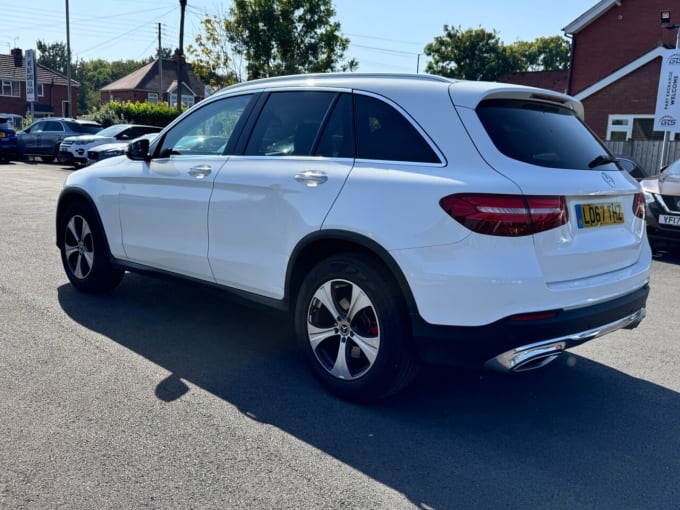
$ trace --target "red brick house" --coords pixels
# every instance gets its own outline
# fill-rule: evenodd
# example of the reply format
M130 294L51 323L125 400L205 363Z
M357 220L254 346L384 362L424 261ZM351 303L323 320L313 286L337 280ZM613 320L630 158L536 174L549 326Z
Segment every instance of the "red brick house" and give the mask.
M511 73L505 74L498 76L497 81L500 82L531 86L552 90L563 93L567 91L569 73L568 70L552 70L550 71L531 71Z
M26 60L21 50L15 49L11 55L0 54L0 113L8 114L15 114L24 117L31 108L26 96L26 73L25 64ZM66 77L41 65L36 65L37 89L37 99L34 103L34 118L49 116L65 116L69 113L66 102L68 95L68 81ZM77 98L79 83L71 79L71 92L73 99ZM71 116L77 117L77 99L71 102Z
M177 87L177 61L173 59L162 59L160 66L158 59L100 89L101 105L113 100L139 102L166 102L171 105L176 105ZM191 106L205 97L205 86L192 70L191 65L185 63L182 67L183 72L181 97L184 105Z
M651 140L663 138L663 133L653 131L653 121L663 48L675 47L677 29L668 30L660 23L660 11L675 6L675 22L680 22L680 2L665 0L602 0L562 29L572 40L572 60L569 72L567 92L584 102L586 123L604 140Z

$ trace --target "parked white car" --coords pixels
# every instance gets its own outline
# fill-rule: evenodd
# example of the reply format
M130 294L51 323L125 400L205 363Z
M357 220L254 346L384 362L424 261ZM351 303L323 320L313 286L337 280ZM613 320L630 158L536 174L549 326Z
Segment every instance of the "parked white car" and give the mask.
M122 141L124 142L116 142L103 144L92 147L87 152L87 160L86 164L90 165L105 159L122 155L125 153L129 145L132 141L128 142ZM136 140L144 138L148 139L151 143L158 135L158 133L150 133L137 138Z
M71 164L75 166L84 166L87 162L87 151L96 146L103 144L115 142L128 142L144 134L161 132L162 128L156 126L152 126L131 124L117 124L108 127L100 131L96 134L66 137L61 143L58 155L58 162L66 164Z
M125 158L113 158L68 176L58 204L56 237L66 275L76 288L85 292L110 292L129 270L172 275L216 285L257 302L291 311L300 345L311 370L326 388L343 398L366 401L387 397L410 383L422 363L486 366L513 372L543 367L570 347L619 329L636 327L645 315L651 260L645 225L645 201L640 187L583 123L583 107L576 99L552 91L507 84L459 81L432 76L326 74L272 78L231 86L197 104L164 129L153 143L143 140L132 143Z

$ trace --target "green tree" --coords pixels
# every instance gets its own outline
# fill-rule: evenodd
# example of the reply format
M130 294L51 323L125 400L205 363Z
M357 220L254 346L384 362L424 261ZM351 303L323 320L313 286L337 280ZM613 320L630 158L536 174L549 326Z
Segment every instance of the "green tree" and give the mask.
M449 77L476 80L495 80L501 74L524 71L555 70L568 68L570 59L570 46L568 41L560 36L542 37L530 42L519 41L510 45L504 45L495 30L491 32L481 28L463 30L459 27L444 25L444 36L435 37L434 41L426 45L424 52L430 59L426 68L427 72Z
M242 77L241 63L245 61L245 74L248 79L309 72L324 72L356 69L356 60L342 62L350 40L341 35L339 22L333 20L336 14L331 0L235 0L229 11L229 17L221 16L205 19L203 23L205 34L197 37L196 46L192 47L190 53L195 59L199 76L205 77L214 74L239 81Z
M91 111L94 106L100 104L100 96L99 89L112 81L111 66L109 62L102 59L87 61L79 61L74 67L74 78L79 82L78 95L78 108L79 112L86 113Z
M529 42L525 41L517 41L511 45L511 50L517 53L517 54L523 62L523 70L534 71L563 70L567 69L570 62L571 46L568 40L561 36L557 35L548 37L541 37Z
M203 29L203 33L196 36L195 45L189 44L185 52L192 58L193 70L202 81L216 89L231 84L243 81L243 55L234 51L231 41L233 39L232 35L235 31L232 20L224 15L215 15L204 18L201 22Z
M67 74L67 68L68 58L66 45L61 42L47 43L39 39L36 43L36 47L38 51L37 63L49 69L65 75Z

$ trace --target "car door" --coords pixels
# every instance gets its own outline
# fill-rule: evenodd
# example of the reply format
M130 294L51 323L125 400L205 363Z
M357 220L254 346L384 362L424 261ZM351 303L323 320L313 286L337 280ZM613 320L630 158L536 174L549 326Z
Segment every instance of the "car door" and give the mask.
M251 101L252 95L242 95L209 102L203 107L193 110L165 133L151 160L142 162L140 171L127 178L119 197L123 246L130 261L175 273L211 281L213 277L208 260L208 237L207 220L208 206L216 175L228 159L227 147L239 121Z
M19 138L19 144L21 152L25 154L35 154L39 144L39 137L43 128L44 122L36 122L24 130Z
M331 206L345 183L354 163L354 147L351 94L347 92L323 90L270 92L248 139L243 145L242 155L232 157L217 175L210 205L208 226L209 238L209 260L218 283L277 299L283 296L285 275L289 258L297 243L307 234L319 230Z
M56 155L57 152L56 147L59 142L65 137L65 129L61 122L48 120L43 123L41 131L38 136L38 140L37 153L48 156Z

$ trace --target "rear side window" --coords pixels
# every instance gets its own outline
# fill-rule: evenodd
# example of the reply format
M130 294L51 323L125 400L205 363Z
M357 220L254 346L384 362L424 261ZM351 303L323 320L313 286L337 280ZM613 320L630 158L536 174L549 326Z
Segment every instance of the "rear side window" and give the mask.
M486 131L498 150L510 158L535 165L545 167L567 169L587 169L598 156L608 155L607 151L593 134L568 108L558 105L533 101L515 100L489 100L481 102L476 111ZM617 169L613 163L598 166L599 169Z
M42 131L44 132L49 131L55 132L60 131L64 131L64 130L60 122L56 121L45 121L41 130Z
M403 115L390 105L382 101L372 97L356 94L355 99L356 131L357 137L357 157L364 159L433 163L441 163L434 151L417 130Z
M352 95L343 92L339 97L325 126L314 154L318 156L346 158L354 158L355 151L354 146L354 136L352 118Z
M86 134L94 134L99 133L102 129L102 127L97 125L86 124L80 126L80 131Z
M306 91L304 92L275 92L270 95L257 121L245 151L246 155L282 156L289 155L311 155L316 146L319 132L323 122L326 117L337 94L334 92Z

